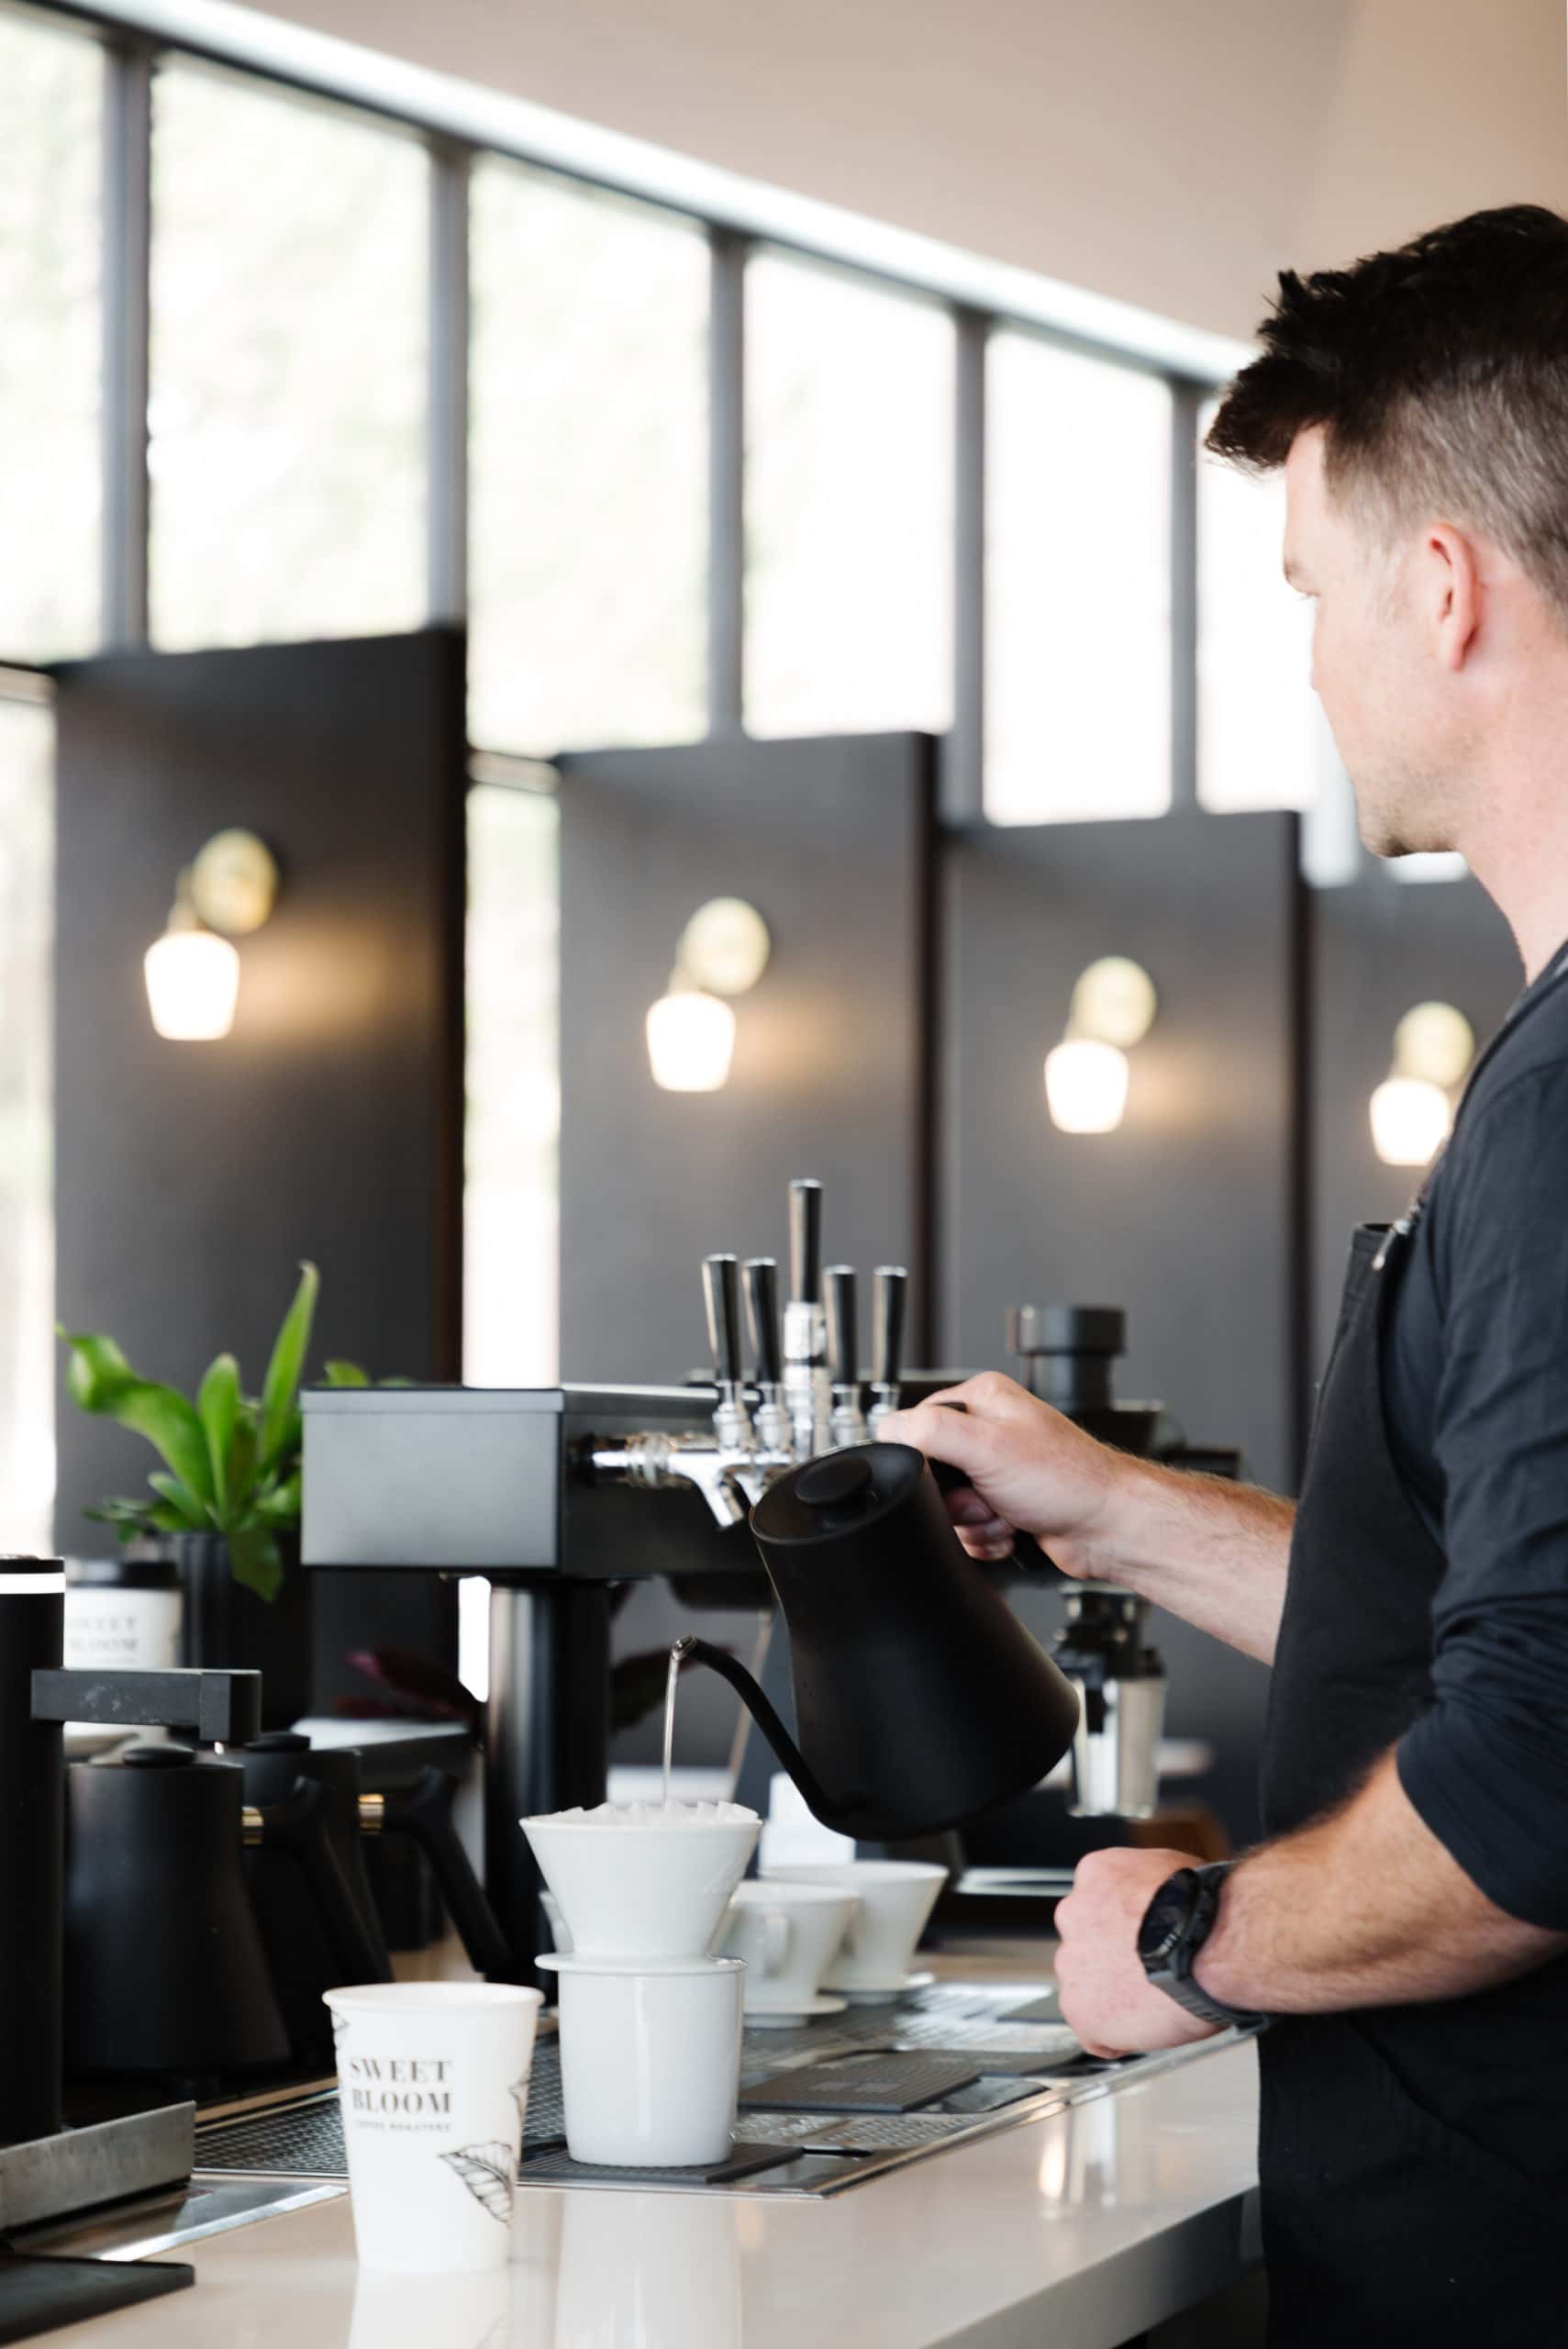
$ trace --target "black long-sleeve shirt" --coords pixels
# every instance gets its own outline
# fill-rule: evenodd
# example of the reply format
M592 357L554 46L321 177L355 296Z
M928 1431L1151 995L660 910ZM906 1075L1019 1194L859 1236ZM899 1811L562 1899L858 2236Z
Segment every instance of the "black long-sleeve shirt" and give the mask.
M1568 982L1550 969L1518 1002L1498 1043L1475 1077L1411 1241L1385 1334L1385 1410L1394 1455L1446 1562L1432 1608L1434 1701L1401 1740L1396 1765L1407 1798L1473 1882L1501 1909L1543 1928L1568 1932Z

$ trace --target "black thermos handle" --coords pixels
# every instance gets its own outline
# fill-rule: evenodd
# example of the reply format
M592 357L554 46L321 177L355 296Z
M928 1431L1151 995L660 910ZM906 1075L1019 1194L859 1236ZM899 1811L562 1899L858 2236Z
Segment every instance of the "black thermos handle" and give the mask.
M332 1791L324 1782L299 1778L284 1802L260 1808L263 1845L287 1853L296 1862L316 1903L342 1984L385 1981L393 1978L385 1955L373 1944L328 1835L328 1820Z
M410 1834L429 1857L448 1909L472 1965L479 1975L505 1982L515 1977L516 1964L493 1909L452 1823L451 1808L457 1783L450 1774L432 1765L426 1768L413 1795L406 1800L386 1805L383 1831Z

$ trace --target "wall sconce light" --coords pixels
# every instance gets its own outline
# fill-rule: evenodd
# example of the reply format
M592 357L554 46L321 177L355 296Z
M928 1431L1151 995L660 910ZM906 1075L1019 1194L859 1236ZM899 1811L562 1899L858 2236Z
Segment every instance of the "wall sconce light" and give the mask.
M1139 963L1122 956L1104 957L1085 968L1074 986L1064 1039L1045 1057L1044 1080L1050 1114L1058 1130L1077 1133L1103 1133L1118 1128L1125 1111L1129 1074L1126 1052L1147 1034L1156 1016L1158 998L1151 978Z
M762 917L748 903L736 897L719 897L706 902L689 919L678 943L674 966L665 993L649 1010L645 1023L652 1078L663 1090L706 1093L722 1088L728 1079L736 1032L736 1019L728 998L745 993L760 980L771 956L771 937Z
M257 930L272 914L280 878L275 858L256 834L232 829L214 836L180 876L164 934L149 948L143 962L152 1026L161 1036L176 1041L208 1041L226 1037L232 1029L239 990L239 959L230 939Z
M1447 1136L1451 1119L1451 1093L1468 1073L1474 1052L1474 1034L1462 1012L1451 1005L1431 1000L1417 1005L1401 1019L1395 1032L1393 1061L1389 1075L1371 1095L1370 1118L1374 1148L1381 1162L1395 1166L1426 1166Z

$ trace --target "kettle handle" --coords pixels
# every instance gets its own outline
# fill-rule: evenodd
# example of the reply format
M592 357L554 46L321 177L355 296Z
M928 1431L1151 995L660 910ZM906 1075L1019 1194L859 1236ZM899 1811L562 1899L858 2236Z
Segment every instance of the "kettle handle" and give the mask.
M327 1817L331 1798L330 1788L322 1782L298 1777L285 1801L262 1807L259 1812L263 1845L288 1853L299 1867L317 1907L341 1980L346 1983L387 1981L392 1971L384 1952L377 1949L371 1939L327 1834Z
M690 1634L676 1642L673 1652L681 1660L703 1663L730 1683L816 1817L827 1825L862 1809L868 1798L856 1791L833 1799L828 1796L810 1769L766 1695L751 1674L724 1650Z
M450 1809L458 1781L448 1772L433 1765L426 1767L413 1794L406 1800L386 1806L383 1832L404 1832L417 1842L432 1864L442 1895L471 1964L480 1976L504 1983L516 1977L517 1966L494 1910L452 1823Z

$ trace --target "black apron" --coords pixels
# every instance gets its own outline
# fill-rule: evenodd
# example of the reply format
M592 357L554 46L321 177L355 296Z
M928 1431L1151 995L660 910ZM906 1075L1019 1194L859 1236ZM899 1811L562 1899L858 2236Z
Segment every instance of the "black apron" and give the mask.
M1568 1960L1558 1960L1493 1991L1440 2002L1277 2021L1261 2039L1262 2107L1260 2164L1273 2349L1390 2349L1568 2343ZM1431 1607L1445 1561L1399 1475L1385 1432L1381 1371L1383 1322L1404 1261L1406 1227L1357 1232L1300 1497L1270 1701L1262 1785L1265 1831L1285 1833L1344 1797L1430 1699Z

